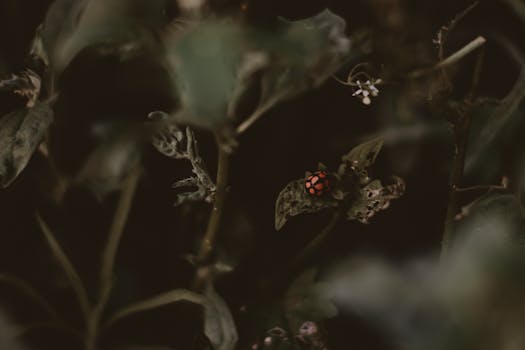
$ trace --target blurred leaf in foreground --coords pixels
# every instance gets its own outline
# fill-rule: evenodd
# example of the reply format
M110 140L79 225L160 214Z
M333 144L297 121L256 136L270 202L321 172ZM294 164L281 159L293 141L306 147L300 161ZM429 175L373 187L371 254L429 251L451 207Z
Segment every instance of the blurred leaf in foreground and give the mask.
M168 33L165 39L168 63L171 68L172 76L182 101L182 108L176 114L179 121L209 128L216 128L247 115L236 115L243 96L252 89L260 92L258 103L248 120L255 120L277 103L295 96L311 88L318 86L334 72L343 63L349 48L349 42L344 35L345 21L328 10L316 16L299 22L282 22L280 29L273 32L240 24L229 20L204 20L181 29L177 27ZM240 132L244 131L242 126Z
M440 263L434 259L419 259L401 268L375 258L364 258L337 265L326 275L320 278L326 287L321 294L337 303L341 311L353 313L377 325L384 327L385 331L395 335L402 349L460 349L464 350L505 349L521 349L525 347L525 337L522 330L525 326L525 303L523 297L525 290L525 262L522 238L525 231L525 223L517 198L508 194L489 197L473 206L469 215L458 224L458 239L448 260Z

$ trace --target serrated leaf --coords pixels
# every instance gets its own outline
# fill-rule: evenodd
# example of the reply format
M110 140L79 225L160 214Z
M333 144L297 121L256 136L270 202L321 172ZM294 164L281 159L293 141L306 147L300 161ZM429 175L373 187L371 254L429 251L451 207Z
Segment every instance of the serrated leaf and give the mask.
M275 226L276 230L280 230L285 224L290 217L305 213L315 213L325 209L337 207L338 203L337 201L330 197L314 197L307 194L304 189L304 179L290 182L280 193L276 202L275 215Z
M0 118L0 183L3 187L7 187L13 182L26 166L31 157L43 138L45 133L53 119L53 113L49 106L44 103L36 102L33 108L14 111Z
M207 300L205 306L205 324L204 326L206 335L214 347L215 350L234 350L238 340L238 333L231 313L226 303L219 294L218 295L211 285L207 288L206 295Z

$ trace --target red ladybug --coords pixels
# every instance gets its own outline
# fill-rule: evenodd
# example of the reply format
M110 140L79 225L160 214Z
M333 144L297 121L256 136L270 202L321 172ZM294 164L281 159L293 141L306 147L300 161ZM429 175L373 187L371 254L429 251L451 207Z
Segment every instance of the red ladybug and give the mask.
M331 183L329 175L325 170L320 170L315 172L306 178L305 183L305 189L308 194L313 196L320 197L329 192L331 188Z

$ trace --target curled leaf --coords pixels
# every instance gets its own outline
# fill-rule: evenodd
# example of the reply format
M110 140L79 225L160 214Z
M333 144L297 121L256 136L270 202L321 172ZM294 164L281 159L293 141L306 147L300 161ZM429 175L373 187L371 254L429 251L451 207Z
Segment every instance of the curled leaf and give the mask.
M188 160L192 166L193 177L177 181L172 187L176 189L183 188L192 188L196 190L178 194L175 204L177 206L190 201L194 202L203 201L212 203L215 195L216 187L207 170L204 161L200 155L196 138L191 128L187 127L185 132L179 129L178 125L167 119L167 117L160 112L156 112L150 115L150 118L162 121L157 133L153 138L152 142L155 148L161 153L170 158Z
M314 197L307 194L304 189L304 179L300 180L292 181L282 190L276 202L275 215L275 226L276 230L280 230L285 224L290 217L305 213L315 213L328 208L338 207L338 201L330 197Z
M29 109L23 109L12 112L0 118L0 185L6 187L10 185L23 170L41 141L48 127L51 123L53 119L53 112L47 104L36 102L34 107Z
M14 75L9 79L4 80L0 82L0 91L8 91L12 93L20 96L26 100L26 107L30 108L34 107L37 100L40 94L41 88L41 79L39 75L30 69L26 69L18 75Z

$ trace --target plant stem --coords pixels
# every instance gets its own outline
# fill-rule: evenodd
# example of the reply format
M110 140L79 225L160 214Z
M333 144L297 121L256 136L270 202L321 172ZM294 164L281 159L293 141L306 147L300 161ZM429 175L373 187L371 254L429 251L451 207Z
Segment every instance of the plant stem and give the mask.
M226 150L221 144L219 138L217 138L218 154L218 166L216 180L216 191L212 209L206 231L201 244L196 260L198 265L206 263L214 247L216 239L219 229L223 212L225 200L227 193L227 187L228 183L230 159L231 153ZM195 290L201 289L203 285L205 276L197 275L193 285Z
M454 219L459 209L457 198L458 194L457 188L459 188L463 175L465 162L468 139L470 123L471 120L470 113L465 113L454 126L455 141L453 162L449 182L449 187L448 204L444 227L444 232L442 242L441 258L443 259L447 256L451 243L453 239Z
M437 70L441 70L443 73L443 69L452 65L456 63L474 51L481 47L486 43L486 39L482 36L478 36L477 38L473 40L462 48L447 58L442 60L432 67L414 71L408 76L411 78L418 78L424 76Z
M465 100L467 111L462 113L458 111L459 116L453 125L454 129L455 142L453 163L449 181L449 194L447 211L445 220L441 254L441 260L445 259L449 252L453 239L454 223L456 215L459 210L458 197L458 193L463 175L465 166L465 161L468 143L471 120L471 111L473 104L474 97L476 93L480 80L484 57L484 49L479 53L473 73L471 88Z
M292 273L297 269L311 257L315 251L317 251L322 244L327 238L339 222L342 214L342 210L336 210L333 214L330 220L323 230L311 241L308 244L292 261L288 269L289 272Z
M116 257L126 222L127 221L141 173L139 169L135 169L127 179L121 194L109 233L109 237L103 252L101 265L99 293L97 302L91 311L86 326L85 350L96 350L98 346L98 340L100 331L101 317L109 299L113 285L114 275L114 268Z

